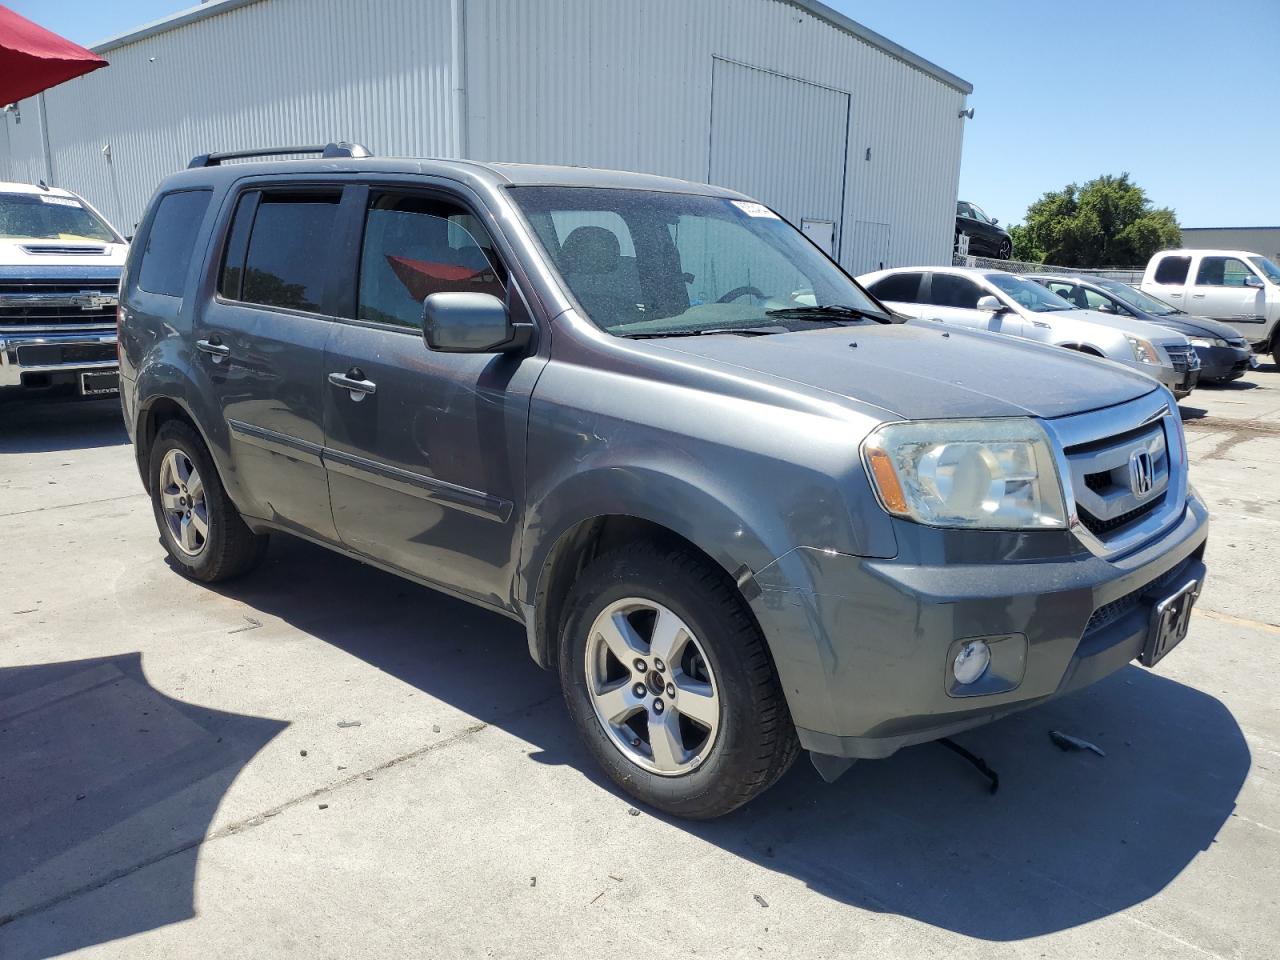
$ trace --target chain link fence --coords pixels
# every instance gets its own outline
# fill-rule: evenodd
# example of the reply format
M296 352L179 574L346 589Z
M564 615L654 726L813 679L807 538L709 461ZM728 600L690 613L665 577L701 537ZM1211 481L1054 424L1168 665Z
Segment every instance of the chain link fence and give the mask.
M1012 261L954 253L952 266L956 266L1008 271L1014 273L1051 273L1069 275L1089 276L1112 279L1135 286L1141 282L1144 270L1140 268L1097 268L1093 269L1060 267L1043 264Z

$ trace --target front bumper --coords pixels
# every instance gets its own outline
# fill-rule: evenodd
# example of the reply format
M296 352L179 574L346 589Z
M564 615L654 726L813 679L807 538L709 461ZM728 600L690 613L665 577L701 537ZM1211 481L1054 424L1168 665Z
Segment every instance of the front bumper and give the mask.
M41 387L83 372L110 372L119 369L116 351L117 336L114 330L75 331L0 333L0 388Z
M1201 362L1200 381L1224 381L1237 379L1245 374L1251 367L1252 350L1248 347L1195 347Z
M761 592L752 604L777 661L802 744L813 752L847 758L880 758L908 745L936 739L1057 697L1096 681L1134 660L1143 648L1154 603L1189 579L1203 579L1208 510L1192 492L1180 519L1156 540L1121 558L1103 558L1083 549L1063 550L1071 536L1066 532L992 536L981 562L969 563L943 539L932 549L913 549L893 560L867 559L808 548L793 550L756 576ZM961 641L988 638L999 682L966 696L957 695L948 667Z

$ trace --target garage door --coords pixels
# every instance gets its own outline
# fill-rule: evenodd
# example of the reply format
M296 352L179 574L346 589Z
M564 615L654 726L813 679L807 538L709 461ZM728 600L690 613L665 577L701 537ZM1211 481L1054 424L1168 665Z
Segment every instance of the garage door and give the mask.
M849 108L849 94L720 58L714 58L709 166L709 182L748 193L770 206L799 227L806 220L812 225L806 232L819 244L831 243L833 254L840 249Z

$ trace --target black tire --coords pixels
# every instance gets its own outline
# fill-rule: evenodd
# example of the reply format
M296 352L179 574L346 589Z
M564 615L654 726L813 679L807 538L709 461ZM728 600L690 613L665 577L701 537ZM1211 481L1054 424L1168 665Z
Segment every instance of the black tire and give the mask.
M211 457L202 439L192 427L182 421L172 420L161 425L151 448L149 462L149 484L154 513L162 542L175 568L183 575L193 580L210 583L227 580L248 572L260 562L267 548L268 536L254 534L244 522L239 512L227 496ZM207 507L207 534L195 555L185 551L178 543L170 526L167 512L162 504L162 466L169 451L177 451L189 460L203 482L204 500Z
M614 782L637 799L664 812L691 819L711 819L731 812L776 782L794 761L801 748L763 635L732 580L722 570L684 548L663 549L648 543L635 543L594 560L582 573L569 594L559 645L560 680L568 707L588 749ZM632 596L662 604L686 623L704 651L718 688L720 719L715 742L696 768L672 777L648 771L627 757L612 740L596 714L587 684L586 657L591 626L606 606Z

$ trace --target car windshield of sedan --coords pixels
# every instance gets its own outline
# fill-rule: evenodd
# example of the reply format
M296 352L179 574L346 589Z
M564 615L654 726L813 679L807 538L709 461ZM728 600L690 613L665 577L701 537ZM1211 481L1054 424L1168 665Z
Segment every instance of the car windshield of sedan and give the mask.
M1137 310L1159 316L1167 316L1180 312L1177 308L1156 298L1146 294L1125 283L1104 278L1094 280L1095 284L1109 293L1116 299Z
M998 288L1022 307L1033 312L1049 312L1076 309L1074 305L1037 283L1015 275L1004 273L990 273L985 275L985 279Z
M841 269L793 227L759 203L702 195L617 188L519 186L508 188L560 276L588 318L607 333L624 337L683 336L714 332L753 334L777 333L870 320L890 321L890 317Z
M1247 259L1256 267L1273 283L1280 284L1280 267L1266 257L1258 256L1252 256Z
M122 241L107 224L85 207L76 198L44 193L0 193L0 239L80 241L108 243L118 243Z

